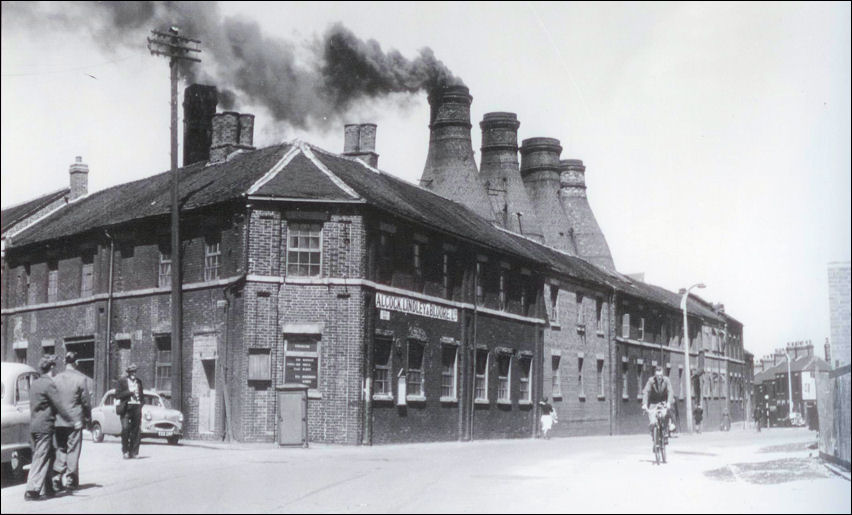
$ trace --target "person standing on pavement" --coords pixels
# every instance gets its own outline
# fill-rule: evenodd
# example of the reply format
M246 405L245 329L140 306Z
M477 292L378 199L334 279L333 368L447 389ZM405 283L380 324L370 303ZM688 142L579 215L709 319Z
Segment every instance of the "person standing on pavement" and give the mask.
M753 416L757 432L761 432L761 410L759 406L757 406L754 410Z
M700 404L695 406L693 410L693 415L695 426L695 431L700 434L701 432L701 425L703 418L703 408Z
M50 374L55 365L54 357L49 355L41 358L39 363L40 377L33 381L29 388L30 411L30 430L32 457L25 494L25 500L42 500L55 494L53 488L52 479L55 451L53 444L55 419L57 413L64 417L69 419L73 418L64 407L57 388ZM82 422L76 422L72 427L76 429L82 429Z
M54 381L57 387L62 405L72 418L67 418L60 415L56 420L55 438L56 456L54 467L54 489L60 490L64 488L75 489L79 483L79 470L78 466L82 445L82 427L87 424L91 417L90 392L88 385L90 379L76 368L77 355L73 352L67 352L65 358L65 370L54 377Z
M548 401L548 397L543 397L543 401L539 403L541 407L541 417L540 419L542 436L546 439L550 439L550 432L553 426L556 422L556 414L552 406Z
M126 375L122 376L118 381L115 395L118 402L116 409L121 418L122 428L122 451L124 459L132 459L138 455L140 440L141 415L143 399L143 388L141 380L136 377L137 365L133 363L126 368Z

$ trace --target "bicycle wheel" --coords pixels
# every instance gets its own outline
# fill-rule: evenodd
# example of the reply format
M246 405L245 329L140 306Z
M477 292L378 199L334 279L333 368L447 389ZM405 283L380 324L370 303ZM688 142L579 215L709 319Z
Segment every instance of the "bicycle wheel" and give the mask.
M661 459L662 437L659 425L656 425L654 432L654 445L655 463L659 466Z

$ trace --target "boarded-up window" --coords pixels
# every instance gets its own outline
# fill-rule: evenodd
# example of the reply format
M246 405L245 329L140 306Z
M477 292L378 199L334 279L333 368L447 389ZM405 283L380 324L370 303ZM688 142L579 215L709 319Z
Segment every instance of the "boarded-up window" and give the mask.
M585 398L584 386L583 379L583 373L584 357L578 357L578 381L577 379L578 385L578 398Z
M630 313L624 313L622 319L622 338L630 338Z
M48 264L48 285L47 302L54 302L58 300L58 292L59 288L58 281L58 265L57 261L50 261Z
M602 399L605 395L604 382L604 375L603 371L604 365L604 359L597 359L597 386L598 391L597 396Z
M90 253L83 255L81 283L81 297L90 297L93 293L93 278L94 268L93 261L94 255Z
M250 349L249 354L248 381L271 381L271 353L270 349Z

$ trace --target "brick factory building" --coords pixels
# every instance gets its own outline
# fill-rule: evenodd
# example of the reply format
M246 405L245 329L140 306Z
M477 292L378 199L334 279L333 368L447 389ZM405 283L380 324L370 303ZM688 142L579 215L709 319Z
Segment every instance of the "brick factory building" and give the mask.
M174 368L180 365L187 434L197 438L233 437L242 441L273 441L277 435L276 388L293 382L308 386L310 441L355 444L524 437L536 436L540 398L547 395L558 412L557 435L634 433L648 430L638 402L641 387L659 363L672 378L682 421L688 384L705 411L706 428L717 427L724 411L742 421L750 387L740 323L718 306L693 296L688 303L692 380L684 376L680 295L618 273L587 197L583 161L560 158L561 146L554 138L528 138L518 148L518 119L513 113L488 113L482 121L482 166L477 170L471 140L470 93L459 85L430 94L430 143L420 187L378 170L375 124L346 125L342 155L298 141L255 150L253 146L253 115L216 111L216 89L193 84L185 93L184 167L180 171L182 249L169 248L169 172L83 196L9 238L3 271L2 360L35 363L44 354L74 349L88 361L100 395L113 384L129 362L139 363L141 380L168 394ZM172 252L181 251L183 290L183 364L172 363L170 288Z

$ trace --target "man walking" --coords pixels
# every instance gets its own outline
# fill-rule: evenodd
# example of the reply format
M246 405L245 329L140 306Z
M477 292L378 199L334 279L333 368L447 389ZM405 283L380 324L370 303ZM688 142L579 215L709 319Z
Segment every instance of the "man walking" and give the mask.
M72 418L57 417L55 433L56 458L54 466L54 489L75 489L79 483L79 471L78 467L82 444L82 426L88 423L91 416L90 391L88 385L90 379L76 368L77 355L73 352L68 352L65 357L65 370L54 377L54 381L57 387L61 403ZM79 422L80 428L75 429Z
M136 377L137 365L133 363L126 368L126 374L119 379L116 388L116 398L119 402L115 409L121 418L122 428L122 451L124 459L131 459L137 457L140 443L140 433L142 402L144 398L142 382Z
M73 418L63 406L56 386L50 374L55 365L54 356L44 356L39 363L41 376L31 383L29 392L30 408L30 430L32 454L32 460L28 477L25 495L25 500L42 500L53 495L52 476L55 455L53 446L54 426L57 412L68 420ZM82 422L76 422L72 427L78 430L82 429Z

